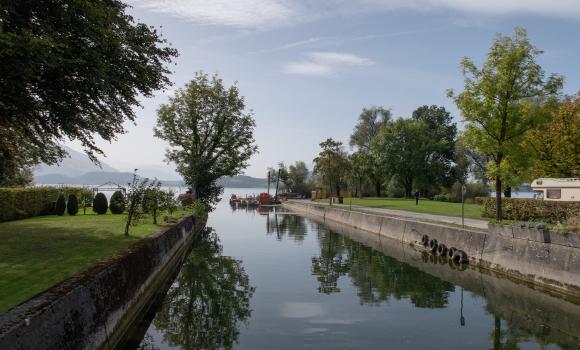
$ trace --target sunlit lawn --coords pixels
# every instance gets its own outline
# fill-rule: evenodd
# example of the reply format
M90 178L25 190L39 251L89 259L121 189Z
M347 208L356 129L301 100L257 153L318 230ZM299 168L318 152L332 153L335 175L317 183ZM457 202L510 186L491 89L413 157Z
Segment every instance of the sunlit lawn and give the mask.
M357 198L344 198L344 204L347 205L351 204L375 208L384 208L439 215L452 216L461 217L461 203L456 203L444 202L429 200L420 200L418 205L415 204L415 199L383 198L371 197L359 199ZM481 212L481 206L477 204L465 204L465 218L482 219ZM328 200L319 200L323 202Z
M123 237L126 215L97 215L92 213L85 215L81 213L76 216L45 216L0 223L0 314L61 281L122 250L146 236L155 232L164 225L162 218L158 218L159 225L152 224L150 218L145 219L143 223L131 227L129 237ZM172 214L178 217L183 216L185 211Z

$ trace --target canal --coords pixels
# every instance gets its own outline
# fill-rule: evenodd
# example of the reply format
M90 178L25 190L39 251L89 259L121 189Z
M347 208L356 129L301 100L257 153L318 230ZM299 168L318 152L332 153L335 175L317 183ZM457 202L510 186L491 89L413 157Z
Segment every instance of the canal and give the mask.
M580 305L575 301L565 300L471 267L461 266L417 252L410 248L336 225L327 226L303 217L279 211L262 213L252 210L234 210L224 199L210 215L207 233L195 245L172 283L151 306L150 313L134 329L125 349L296 349L301 348L334 349L580 349ZM223 198L230 198L227 190Z

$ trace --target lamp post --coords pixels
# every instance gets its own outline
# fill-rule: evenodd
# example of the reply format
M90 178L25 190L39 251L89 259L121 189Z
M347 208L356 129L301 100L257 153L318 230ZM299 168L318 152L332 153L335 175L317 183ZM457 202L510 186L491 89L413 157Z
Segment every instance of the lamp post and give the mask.
M461 189L461 193L462 211L462 227L464 227L464 199L466 192L466 188L465 184L462 184Z

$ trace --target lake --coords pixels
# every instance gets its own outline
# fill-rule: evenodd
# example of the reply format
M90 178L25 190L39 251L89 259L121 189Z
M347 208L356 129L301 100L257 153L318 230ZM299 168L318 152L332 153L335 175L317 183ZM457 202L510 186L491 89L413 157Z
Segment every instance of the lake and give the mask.
M232 191L239 194L258 193L257 189L243 190L225 190L224 199L210 215L207 232L198 240L172 283L151 306L149 314L133 331L126 349L297 349L301 348L332 349L580 349L580 305L575 301L564 300L468 266L461 266L419 252L395 242L369 240L365 233L336 225L329 227L309 219L281 211L234 210L227 201Z

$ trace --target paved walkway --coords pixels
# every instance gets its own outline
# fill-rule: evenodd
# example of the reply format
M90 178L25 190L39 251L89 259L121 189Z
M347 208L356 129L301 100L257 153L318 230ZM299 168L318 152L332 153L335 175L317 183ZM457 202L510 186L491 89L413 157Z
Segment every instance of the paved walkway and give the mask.
M395 217L406 218L421 221L435 222L445 224L450 224L456 226L462 226L462 218L460 217L447 216L424 213L413 212L400 210L381 208L373 208L356 205L351 205L352 210L364 212L376 215ZM488 222L484 220L465 218L465 226L481 229L488 229ZM345 208L349 209L349 205L340 205L334 204L332 205L343 209ZM328 203L316 202L316 204L324 205L328 206ZM304 202L309 200L297 200L295 201Z

